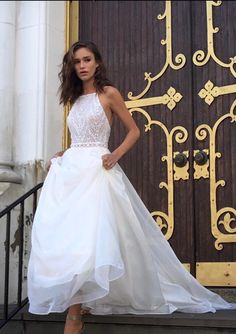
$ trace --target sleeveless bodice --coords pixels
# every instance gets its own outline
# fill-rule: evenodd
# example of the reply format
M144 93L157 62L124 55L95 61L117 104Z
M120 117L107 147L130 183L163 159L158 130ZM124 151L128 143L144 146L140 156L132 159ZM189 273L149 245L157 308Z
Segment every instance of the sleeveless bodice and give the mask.
M92 94L83 95L78 98L72 107L69 114L67 118L67 122L71 135L71 147L90 146L100 146L107 147L110 134L110 125L108 121L107 117L98 97L97 93L90 93Z

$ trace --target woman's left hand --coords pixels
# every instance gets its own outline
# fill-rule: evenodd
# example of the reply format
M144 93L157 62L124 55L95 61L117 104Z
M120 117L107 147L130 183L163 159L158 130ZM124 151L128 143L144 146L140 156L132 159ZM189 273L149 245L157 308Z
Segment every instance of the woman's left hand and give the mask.
M108 170L114 167L114 166L117 162L119 160L117 155L114 153L110 153L112 154L106 154L102 156L103 167L107 170Z

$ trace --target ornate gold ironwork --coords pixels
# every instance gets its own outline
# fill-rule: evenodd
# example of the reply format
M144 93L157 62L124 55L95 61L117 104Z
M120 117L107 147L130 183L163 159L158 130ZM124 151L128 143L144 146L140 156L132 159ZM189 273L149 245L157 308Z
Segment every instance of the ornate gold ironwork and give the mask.
M202 284L206 286L236 286L236 263L234 262L198 262L196 265L196 277L198 281Z
M171 1L167 0L166 2L165 0L165 11L163 15L159 14L157 17L157 19L161 20L165 18L166 20L166 40L162 39L161 42L162 45L166 45L166 60L164 65L161 71L153 77L151 77L151 73L144 72L144 78L145 82L147 79L147 84L145 88L141 93L136 96L133 96L133 92L129 92L127 97L131 100L137 100L141 98L147 93L151 86L153 82L159 79L165 72L169 66L173 69L175 70L179 70L180 69L185 65L186 61L186 57L182 54L178 54L175 58L175 65L173 61L172 48L172 36L171 5Z
M218 64L223 67L225 68L229 68L233 76L236 77L236 72L234 68L234 66L236 63L236 56L230 58L230 62L229 63L225 63L218 58L215 53L214 46L214 37L213 39L214 34L218 32L219 28L217 27L213 28L213 15L212 10L214 5L216 7L221 5L223 1L206 1L206 5L207 25L207 56L203 50L199 50L194 53L193 58L193 63L198 66L202 66L206 64L209 60L211 58Z
M232 222L235 222L236 212L234 208L229 207L225 207L219 210L217 208L217 190L219 186L225 186L225 180L220 180L216 181L216 158L221 158L221 153L216 151L216 136L218 128L221 123L228 118L230 118L232 123L236 121L236 116L234 113L236 106L236 99L230 108L230 112L220 117L216 122L212 128L206 124L202 124L197 127L196 132L196 136L198 140L203 141L209 134L209 150L210 172L210 195L211 217L211 231L216 240L215 243L215 247L218 251L223 249L223 243L227 243L236 242L236 227L231 226ZM219 225L223 225L224 231L223 233L219 228Z
M201 177L204 178L209 178L209 158L204 165L201 165L197 164L194 160L194 179L200 179ZM209 154L209 150L207 149L202 150L208 155ZM194 158L199 151L200 150L194 150Z
M137 112L141 113L147 120L147 124L145 126L145 132L150 131L152 126L155 125L161 128L164 132L166 136L167 144L167 155L163 156L161 160L167 164L167 182L162 182L159 184L159 188L165 188L168 194L168 213L157 211L152 212L151 214L159 225L162 231L165 230L165 236L168 241L171 237L174 230L174 188L173 165L173 136L177 143L183 143L187 140L188 136L188 132L185 128L181 126L177 126L173 128L170 132L164 124L156 120L152 120L150 116L144 109L140 108L131 108L129 113Z
M161 44L166 46L166 61L161 71L153 77L151 77L151 73L144 72L144 79L147 80L147 84L143 91L135 97L132 92L128 92L128 99L132 101L126 101L126 105L130 112L140 112L145 116L148 122L145 126L145 132L151 130L151 125L157 125L163 130L166 136L167 144L167 155L162 157L162 161L167 163L167 182L161 182L159 185L160 188L165 188L168 193L168 214L160 211L155 211L151 213L153 217L156 217L156 221L159 225L168 241L171 237L174 229L174 213L173 192L174 194L173 185L174 180L173 161L173 137L176 132L175 139L179 144L185 142L188 136L187 130L181 126L177 126L169 132L165 125L158 121L152 120L149 115L142 107L153 105L164 104L172 111L178 102L182 99L182 95L172 87L168 89L167 93L162 96L147 98L142 98L149 90L153 82L159 79L164 74L168 67L170 67L175 70L181 69L186 64L186 57L182 54L178 54L175 58L175 63L173 62L172 47L172 33L171 10L171 1L165 1L165 9L164 14L158 14L157 19L161 20L166 19L166 39L161 40ZM177 177L177 169L174 176ZM186 178L186 174L182 177Z
M178 92L172 87L170 87L167 92L167 93L161 96L154 97L137 100L131 101L126 101L126 106L128 109L133 108L137 108L145 106L149 106L161 104L166 105L171 110L173 110L177 103L182 99L182 95Z
M188 180L189 178L189 171L188 173L189 167L189 161L187 160L186 164L182 167L178 167L175 163L173 164L174 172L174 180L177 181L181 179L184 180ZM189 151L184 151L182 152L188 159L189 155ZM181 152L174 152L174 159L177 155Z
M200 98L204 99L207 104L209 105L213 102L215 97L219 97L218 96L227 94L234 93L236 92L236 84L235 84L224 86L219 87L214 85L209 79L203 88L201 89L198 94L200 97Z
M216 122L212 129L209 125L203 124L196 129L196 135L199 140L204 140L209 133L209 141L210 185L210 195L211 217L211 230L213 235L216 239L215 243L215 247L218 251L223 249L223 243L236 242L236 227L232 227L235 222L236 210L230 207L225 207L219 210L217 208L216 198L218 186L225 186L225 180L220 180L216 181L216 158L220 158L221 156L220 152L215 152L216 134L219 126L226 118L231 118L231 122L236 121L236 117L234 113L236 103L236 99L230 108L230 112L220 117ZM214 28L213 25L212 6L221 6L222 1L206 1L207 21L207 41L208 51L207 55L201 50L196 51L193 56L193 63L198 66L203 66L209 61L210 57L219 65L225 68L229 68L233 76L236 77L236 72L234 68L236 61L236 57L230 58L230 62L227 64L223 62L215 55L213 34L219 31L218 27ZM220 87L216 86L209 80L200 91L198 95L209 105L214 101L215 97L226 94L235 93L236 91L236 85L234 84ZM221 230L219 227L221 224Z

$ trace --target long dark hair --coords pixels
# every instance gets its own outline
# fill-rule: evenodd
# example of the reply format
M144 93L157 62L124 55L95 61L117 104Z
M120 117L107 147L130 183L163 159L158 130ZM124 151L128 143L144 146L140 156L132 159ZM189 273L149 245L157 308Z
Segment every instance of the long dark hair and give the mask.
M99 66L96 69L94 77L94 84L96 91L102 93L105 86L113 86L113 84L107 79L106 74L106 69L103 62L102 57L97 47L93 42L87 41L79 41L74 43L66 53L63 58L62 67L61 71L59 73L59 77L61 84L59 88L60 96L60 103L63 103L65 106L68 102L73 104L76 100L83 92L83 86L82 81L77 75L74 68L74 52L81 48L86 48L90 50L94 54L95 60Z

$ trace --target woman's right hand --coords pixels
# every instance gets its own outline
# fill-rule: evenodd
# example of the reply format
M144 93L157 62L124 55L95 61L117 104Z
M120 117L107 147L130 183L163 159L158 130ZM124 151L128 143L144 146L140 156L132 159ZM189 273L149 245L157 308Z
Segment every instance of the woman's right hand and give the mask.
M51 166L51 161L54 157L55 158L62 156L64 153L64 151L60 151L56 153L55 153L52 158L51 158L47 164L47 167L46 168L48 172Z

